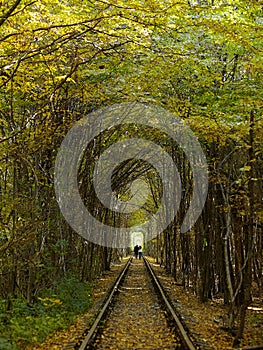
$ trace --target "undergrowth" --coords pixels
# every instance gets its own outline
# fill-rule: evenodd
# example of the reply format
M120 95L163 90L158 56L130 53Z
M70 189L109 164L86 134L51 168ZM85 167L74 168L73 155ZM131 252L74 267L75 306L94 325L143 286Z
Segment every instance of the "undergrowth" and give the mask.
M11 310L6 310L6 300L1 300L0 309L0 350L16 350L21 349L26 345L31 343L34 344L43 342L48 335L55 330L67 328L77 315L84 312L91 304L91 284L78 282L75 277L71 276L63 278L61 282L55 284L49 289L44 291L34 304L27 304L26 301L19 299L13 299Z

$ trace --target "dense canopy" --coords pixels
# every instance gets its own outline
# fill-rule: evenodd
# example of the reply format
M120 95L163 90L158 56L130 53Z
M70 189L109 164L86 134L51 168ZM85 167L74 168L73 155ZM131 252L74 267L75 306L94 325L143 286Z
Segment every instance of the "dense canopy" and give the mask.
M145 244L150 254L156 257L176 279L182 279L185 288L191 285L198 296L205 301L217 293L223 293L225 303L229 304L229 328L233 329L237 319L239 327L236 337L236 343L242 335L244 318L253 290L262 288L262 236L263 214L262 202L263 76L263 18L261 1L225 0L220 1L134 0L34 0L0 1L0 146L1 155L0 176L1 206L0 217L0 272L1 278L0 293L5 310L10 310L16 298L34 304L54 280L59 281L67 274L72 274L79 281L90 281L125 251L96 245L81 238L66 222L60 212L54 192L54 169L56 156L61 143L69 129L84 116L100 108L123 102L139 102L163 107L188 123L200 142L208 162L209 189L205 206L201 216L192 230L182 235L179 229L191 198L192 188L192 173L185 154L163 133L134 125L117 127L101 133L87 149L79 170L79 186L84 202L91 211L98 213L100 206L91 195L90 178L96 158L105 148L119 140L138 135L161 145L174 159L181 175L184 191L183 202L175 219L161 235ZM143 208L126 218L106 210L100 216L100 221L129 227L146 220L158 207L162 193L162 184L158 175L148 163L132 159L114 170L113 182L116 190L124 201L130 196L129 183L139 178L148 184L151 194Z

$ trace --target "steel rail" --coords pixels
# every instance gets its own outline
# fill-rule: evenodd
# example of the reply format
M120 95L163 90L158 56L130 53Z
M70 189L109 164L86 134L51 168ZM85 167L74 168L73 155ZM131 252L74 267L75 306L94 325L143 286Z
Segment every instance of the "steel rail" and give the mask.
M90 344L91 339L93 338L97 331L98 327L102 320L104 315L106 312L115 294L118 290L118 288L128 269L130 265L133 258L131 257L127 262L125 266L120 274L117 279L113 286L109 296L100 311L94 322L84 339L79 348L79 350L85 350Z
M166 296L163 288L160 283L151 266L147 259L144 256L143 258L146 266L158 291L158 292L161 296L166 308L172 317L175 322L179 335L183 343L187 349L188 350L196 350L196 348L191 340L188 335L176 313L173 307Z

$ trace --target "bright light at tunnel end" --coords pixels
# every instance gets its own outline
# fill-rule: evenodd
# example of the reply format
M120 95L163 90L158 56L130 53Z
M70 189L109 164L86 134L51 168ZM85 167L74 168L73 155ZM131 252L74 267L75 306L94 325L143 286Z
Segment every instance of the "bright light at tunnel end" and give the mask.
M185 233L192 228L202 211L206 200L208 187L208 170L206 158L196 136L184 121L162 108L135 102L116 104L96 111L85 116L72 127L65 137L58 151L56 159L54 177L56 198L63 216L74 231L86 239L100 245L109 247L120 248L130 247L132 234L139 229L148 232L147 241L152 239L165 230L174 219L180 205L182 188L180 176L175 163L169 154L158 145L146 139L138 138L133 138L116 142L100 155L93 180L97 196L106 208L123 213L132 213L134 208L138 209L138 205L143 206L142 199L135 195L138 189L134 185L134 197L129 201L125 202L118 199L111 189L111 174L108 170L108 165L112 164L111 171L125 160L138 157L150 163L158 172L163 184L163 194L161 206L146 223L126 228L108 226L94 218L85 206L79 192L78 183L78 168L87 145L100 133L122 124L138 124L155 129L167 134L183 151L188 161L192 171L192 185L193 191L190 204L181 225L181 232Z

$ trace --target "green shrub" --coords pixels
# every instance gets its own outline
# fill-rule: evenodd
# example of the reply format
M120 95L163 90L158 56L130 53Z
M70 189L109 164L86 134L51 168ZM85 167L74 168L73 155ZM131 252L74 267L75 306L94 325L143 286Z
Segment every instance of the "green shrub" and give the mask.
M18 299L13 300L12 309L8 311L5 310L5 302L0 303L0 349L19 349L17 344L21 345L31 343L42 343L50 333L56 330L68 327L76 315L84 312L91 304L91 286L87 283L81 283L73 276L69 276L64 278L58 283L48 290L44 291L36 303L32 305L28 305L24 300Z

